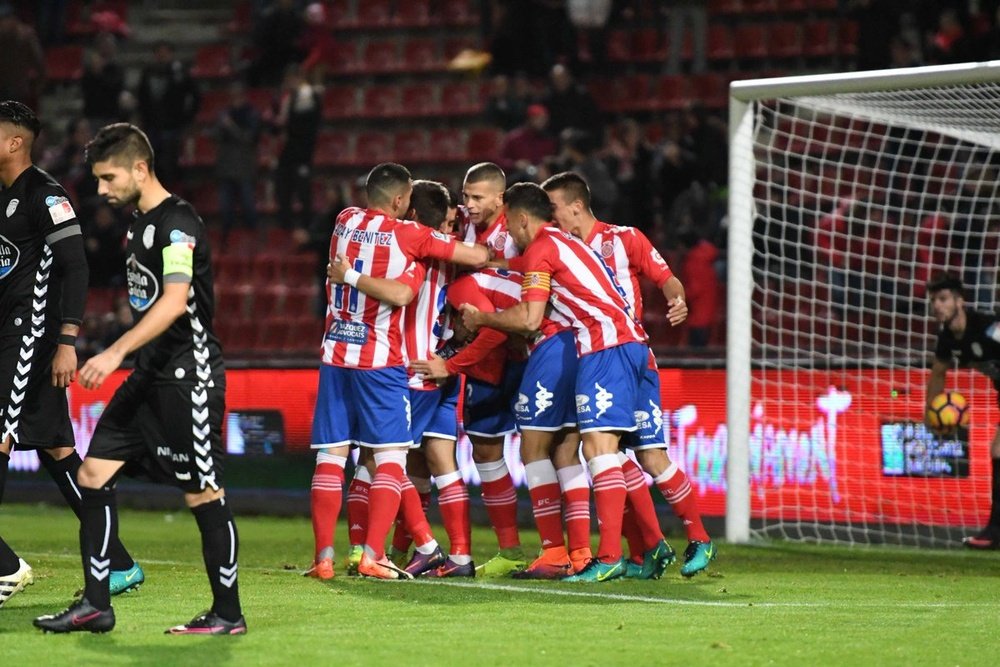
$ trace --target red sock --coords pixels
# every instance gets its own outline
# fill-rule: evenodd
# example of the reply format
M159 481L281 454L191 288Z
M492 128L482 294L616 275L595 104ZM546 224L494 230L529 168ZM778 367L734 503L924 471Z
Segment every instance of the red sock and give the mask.
M315 544L315 552L317 556L325 549L333 547L335 527L342 504L345 458L320 452L317 458L317 464L311 484L311 513Z
M393 549L398 552L407 552L413 540L409 532L406 530L402 508L402 503L406 500L404 487L404 494L401 498L401 508L394 522L395 525L392 540ZM425 517L430 503L431 495L429 492L419 492L420 505ZM429 484L430 479L419 479L417 480ZM412 485L413 480L409 479Z
M366 468L361 467L356 470L355 475L348 489L347 500L347 515L349 526L349 539L352 546L364 544L368 523L369 492L371 484L370 476Z
M636 524L640 531L644 546L643 551L652 549L663 537L652 498L643 473L636 463L623 454L618 457L621 462L629 501Z
M590 526L591 522L590 511L590 488L585 469L581 463L557 470L557 474L562 492L568 551L572 552L579 549L590 549Z
M481 494L491 523L497 536L500 549L515 548L520 546L517 522L517 495L508 469L504 460L493 462L476 464L481 480Z
M421 502L421 497L408 477L403 477L401 484L401 495L398 514L402 516L402 527L407 534L413 538L414 544L418 547L423 546L434 539Z
M405 474L406 451L393 450L375 453L376 469L369 493L368 527L364 542L365 546L373 552L375 560L383 559L386 538L400 507L401 488ZM415 494L419 510L419 497Z
M621 542L622 532L622 520L627 492L623 473L616 454L597 455L588 462L593 480L596 510L598 517L600 539L597 556L603 562L607 563L619 560L622 556Z
M546 549L565 545L562 528L561 493L555 469L551 461L543 460L526 464L525 467L534 518L541 541L542 548Z
M683 524L689 541L707 542L711 540L703 525L695 496L690 483L685 473L677 467L676 463L671 463L670 467L663 473L656 477L654 481Z
M448 535L450 543L449 555L469 555L471 551L471 525L469 515L469 498L466 486L459 471L435 478L439 491L438 502L443 524Z
M622 532L628 544L630 559L637 563L641 563L645 548L642 533L636 521L634 511L627 499L623 515Z

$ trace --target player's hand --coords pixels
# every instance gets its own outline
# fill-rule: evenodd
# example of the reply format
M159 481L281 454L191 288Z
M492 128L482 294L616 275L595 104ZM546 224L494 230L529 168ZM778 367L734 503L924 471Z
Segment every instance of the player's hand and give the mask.
M75 347L68 345L59 344L52 363L52 386L57 387L64 388L69 386L75 379L77 368L77 357Z
M328 264L327 271L327 275L332 284L344 284L344 278L346 271L352 267L343 255L338 255Z
M109 348L103 352L89 359L80 371L79 378L82 385L87 389L96 389L100 387L110 374L117 370L125 357L113 349Z
M445 360L435 354L429 360L412 360L410 363L411 370L420 375L426 380L439 381L447 379L451 375L447 370Z
M688 307L683 297L675 297L670 303L667 313L667 318L672 326L676 326L684 322L688 314Z
M482 314L480 310L471 304L466 303L461 305L462 322L466 329L473 333L477 332L482 324Z

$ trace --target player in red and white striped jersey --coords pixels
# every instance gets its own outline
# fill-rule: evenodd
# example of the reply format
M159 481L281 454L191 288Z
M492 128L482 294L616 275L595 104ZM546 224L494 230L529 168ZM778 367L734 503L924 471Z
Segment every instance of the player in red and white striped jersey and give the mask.
M518 248L508 232L503 207L503 196L506 186L506 176L502 169L494 163L484 162L472 166L467 172L463 182L463 197L469 216L468 224L460 232L465 241L486 245L494 256L508 258L513 257L519 254Z
M522 304L498 314L480 312L466 306L464 318L467 327L487 326L530 335L538 330L548 306L571 321L580 363L576 379L576 415L583 441L583 450L593 477L601 537L598 555L569 579L575 581L605 581L622 576L625 568L620 544L626 485L617 451L621 433L635 431L635 411L641 377L648 354L643 328L634 320L620 286L601 259L581 241L550 226L553 208L546 192L533 184L516 184L504 194L508 228L523 253L525 276L522 288ZM549 459L552 432L523 430L522 451L531 486L529 466L539 462L547 468L539 473L539 487L549 488L557 495L545 505L559 504L559 484ZM547 512L534 512L544 543L559 539L548 551L559 550L549 559L546 553L531 567L548 576L568 557L554 526L542 526L548 522ZM576 440L562 442L575 448ZM557 397L546 396L548 403Z
M402 307L410 302L419 287L416 272L416 260L444 260L471 266L483 265L489 255L484 247L458 244L454 239L413 222L397 219L408 210L412 184L409 171L400 165L385 162L371 169L366 184L369 209L348 208L338 217L332 238L328 314L312 444L330 459L318 460L317 475L323 472L327 481L337 478L335 472L320 471L323 464L342 470L351 443L374 450L375 467L369 494L368 526L358 572L380 578L406 578L410 575L386 560L384 542L398 510L407 453L412 444L406 359L401 328ZM323 484L321 490L330 491L331 484Z
M662 292L669 305L667 319L672 326L680 325L687 316L684 287L645 235L639 229L611 225L596 219L590 209L590 190L584 179L575 173L567 172L553 176L542 184L554 206L554 220L562 230L582 239L600 255L615 274L637 316L641 319L643 308L639 278L653 281ZM684 525L689 543L681 573L690 576L704 569L715 555L715 548L703 525L695 496L687 476L667 455L667 430L663 424L659 378L654 356L651 354L644 380L643 404L637 413L638 433L625 440L644 470L649 473ZM645 481L629 460L624 465L637 525L626 525L630 545L643 543L644 549L632 549L633 558L640 552L658 548L659 523L656 519L652 504L645 496Z

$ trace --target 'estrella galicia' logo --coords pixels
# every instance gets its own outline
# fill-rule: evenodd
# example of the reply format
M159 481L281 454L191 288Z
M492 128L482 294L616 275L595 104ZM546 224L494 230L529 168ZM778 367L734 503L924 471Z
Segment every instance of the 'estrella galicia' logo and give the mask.
M155 276L148 268L137 261L136 257L133 253L126 262L127 279L130 305L138 311L146 311L158 297L159 286Z
M20 253L18 248L8 239L0 234L0 281L13 271L18 262Z

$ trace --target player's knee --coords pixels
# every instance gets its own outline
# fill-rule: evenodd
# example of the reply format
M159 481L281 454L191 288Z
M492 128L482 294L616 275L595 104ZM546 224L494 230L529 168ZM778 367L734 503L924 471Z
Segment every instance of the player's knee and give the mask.
M209 488L200 492L184 494L185 502L188 508L192 509L201 505L216 501L225 497L224 488L214 489Z
M654 477L661 473L668 468L670 464L670 460L665 449L643 449L635 452L637 460L642 468L648 473Z
M479 464L500 461L503 457L503 447L493 443L487 444L473 444L472 453L473 462Z

